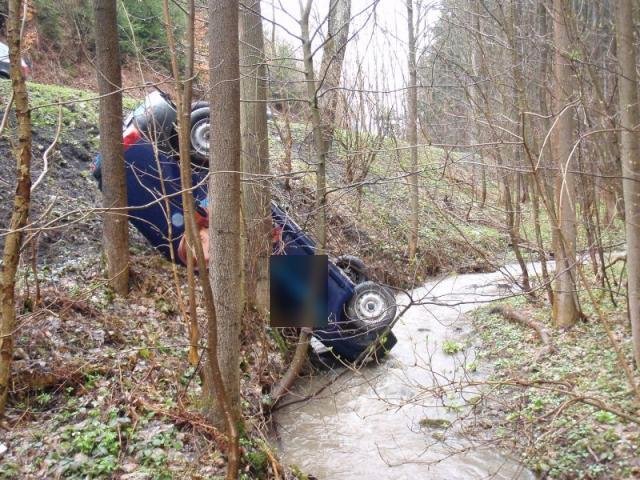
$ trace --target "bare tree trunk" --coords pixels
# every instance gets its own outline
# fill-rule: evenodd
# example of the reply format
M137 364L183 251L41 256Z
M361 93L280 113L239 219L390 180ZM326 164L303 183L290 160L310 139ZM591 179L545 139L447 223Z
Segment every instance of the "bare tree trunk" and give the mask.
M481 38L476 38L473 47L471 55L471 66L475 84L470 87L469 91L469 95L471 99L471 113L473 113L474 109L478 104L482 95L481 88L479 83L484 73L482 68L483 62L481 59L483 53L480 47ZM487 195L487 184L485 159L483 154L479 154L477 157L480 163L481 179L481 189L479 207L481 210L485 207ZM473 2L473 10L471 13L472 19L472 23L478 36L481 35L480 10L480 2ZM482 132L482 128L479 122L475 122L475 127L469 129L472 139L472 143L480 143ZM475 163L474 165L474 173L475 171Z
M532 201L533 220L537 247L538 247L539 257L541 268L542 280L550 305L553 305L553 291L547 265L547 255L545 249L542 235L540 218L539 197L540 195L544 195L544 192L540 193L538 189L538 183L533 183L531 186L532 191L531 195Z
M291 187L292 161L293 137L291 127L291 114L288 101L284 101L283 104L284 130L285 134L284 139L285 158L284 162L285 166L285 173L287 176L285 180L285 189L290 191Z
M410 227L408 247L408 255L410 259L414 258L417 253L419 221L419 197L418 174L417 119L417 80L416 47L413 0L407 0L407 24L409 41L408 46L409 50L408 55L409 84L407 94L408 117L407 120L407 141L409 145L411 158L410 164L411 172L409 178L410 194Z
M211 127L209 198L210 204L210 220L209 225L210 247L209 275L211 280L217 317L217 333L218 359L228 399L236 419L240 419L240 376L239 369L241 314L241 236L240 156L241 152L240 119L239 51L238 40L239 5L237 0L209 0L209 43L211 47L209 54ZM215 341L209 328L209 344ZM219 424L223 412L217 411Z
M531 289L527 267L520 245L520 218L518 193L520 190L520 184L521 180L518 176L516 183L516 195L514 200L509 183L509 178L505 174L504 181L504 191L506 219L506 224L510 239L511 245L522 273L522 278L521 285L524 292L531 292Z
M551 137L551 150L558 168L558 176L556 180L556 194L558 217L558 238L555 246L556 252L556 272L557 278L555 283L553 313L554 323L559 327L570 327L578 320L578 307L576 301L576 261L575 252L576 236L575 181L570 164L570 156L573 143L573 113L567 106L571 99L571 68L568 53L571 48L567 27L568 12L570 5L569 0L553 0L554 42L556 50L553 63L554 81L553 85L554 91L553 105L555 114L559 116Z
M638 105L636 63L636 51L634 43L632 7L632 0L617 0L616 5L616 35L619 70L618 78L619 86L619 100L621 115L621 154L623 174L623 190L625 205L625 215L627 250L628 300L628 310L632 331L633 348L636 368L640 368L640 145L636 129L640 121L640 113Z
M249 0L240 6L240 22L239 26L240 40L241 79L240 84L241 105L242 169L245 176L242 188L245 229L244 271L245 275L244 284L247 306L264 313L269 309L268 286L268 260L270 252L270 236L271 224L269 187L266 176L269 171L269 158L266 107L267 94L263 28L259 0Z
M323 136L327 150L331 150L335 125L337 106L339 95L335 89L340 86L343 62L349 37L349 31L351 12L351 0L330 0L328 18L327 39L324 45L320 71L320 88L324 93L324 100L322 104Z
M117 25L117 9L115 0L94 0L97 81L100 97L100 119L99 124L102 161L102 187L104 208L116 210L104 215L103 241L107 262L109 280L114 291L121 295L127 295L129 279L128 222L126 211L127 197L125 164L123 158L122 133L122 99L119 43Z
M517 29L521 22L521 12L513 0L510 4L510 22L506 22L510 39L512 53L514 97L513 108L513 121L521 125L523 145L516 145L514 152L514 163L518 170L521 166L523 149L528 137L528 131L523 114L526 110L527 100L522 68L523 60L520 56L520 52ZM525 201L527 195L520 192L528 190L521 173L516 173L516 191L512 202L511 195L505 191L507 215L507 227L509 231L513 250L522 272L522 287L525 292L531 292L528 270L520 246L520 230L522 211L520 206L521 198ZM507 175L504 181L508 181Z
M326 198L326 162L328 146L323 135L314 70L309 29L309 18L313 0L307 0L305 6L301 8L301 15L300 24L303 49L305 77L312 118L312 126L315 146L317 167L316 174L316 209L317 234L318 245L315 254L326 254L327 227ZM286 392L304 366L308 351L310 334L303 328L300 333L293 360L285 374L273 392L275 402Z
M316 153L316 219L317 253L323 255L326 251L327 230L326 193L326 169L327 147L324 141L315 77L309 30L309 18L312 4L312 0L307 0L306 6L302 9L300 22L304 61L304 66L308 100L310 105L312 126Z
M185 215L185 234L187 238L187 255L189 282L191 326L190 339L196 342L198 337L197 326L195 299L195 286L192 261L194 249L198 268L198 273L203 290L208 322L207 355L205 367L205 381L203 387L206 406L214 422L225 425L228 438L228 455L227 480L237 479L239 466L239 438L237 424L240 419L235 413L227 396L226 387L218 356L218 323L216 307L202 244L199 238L195 220L194 202L192 192L192 183L190 145L190 106L191 102L194 55L194 42L195 4L194 0L188 0L188 21L186 39L186 60L184 81L182 81L178 64L177 51L170 14L168 0L163 0L163 7L168 43L171 53L172 69L176 86L177 127L179 138L179 147L181 183L183 189L182 196Z
M193 215L192 207L193 203L190 149L190 107L192 96L192 83L195 48L195 5L194 0L187 0L187 31L184 39L185 47L185 69L183 82L178 63L178 55L174 35L169 4L169 0L163 0L163 12L166 28L167 42L171 56L171 66L175 84L177 115L177 127L179 143L179 157L182 192L182 200L186 216ZM191 229L186 226L184 234L187 240L187 274L189 305L189 320L187 324L190 343L188 358L191 365L197 367L200 362L199 347L200 333L197 312L193 239L191 235ZM185 319L187 315L182 299L177 274L174 269L174 275L178 298L182 306L181 310ZM173 236L169 231L169 237Z
M23 4L21 0L9 0L8 35L10 66L10 74L15 105L16 118L18 123L17 138L13 151L16 161L16 189L12 214L8 232L5 238L0 283L0 419L4 414L9 387L11 364L13 353L13 336L16 325L15 292L15 279L20 257L20 251L22 239L22 229L26 224L29 215L31 179L31 119L26 85L21 66L21 40L20 36L21 18Z

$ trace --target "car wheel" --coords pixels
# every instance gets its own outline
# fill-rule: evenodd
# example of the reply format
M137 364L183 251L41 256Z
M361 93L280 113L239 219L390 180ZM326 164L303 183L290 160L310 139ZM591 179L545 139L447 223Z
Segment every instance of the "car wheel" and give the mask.
M191 129L190 133L191 151L192 160L202 165L207 165L209 160L210 140L209 142L210 130L210 111L209 107L204 107L196 110L191 113Z
M395 317L397 309L395 299L390 290L382 285L370 281L366 281L355 285L354 294L347 304L346 308L347 322L347 328L353 329L359 332L365 332L376 331L388 325Z
M363 261L359 257L348 255L345 255L338 257L335 263L352 281L355 285L365 282L369 279L368 276L366 267Z

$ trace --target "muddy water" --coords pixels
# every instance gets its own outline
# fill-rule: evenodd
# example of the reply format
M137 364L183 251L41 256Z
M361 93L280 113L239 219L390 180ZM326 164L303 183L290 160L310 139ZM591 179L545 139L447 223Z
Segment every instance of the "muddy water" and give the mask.
M534 479L533 475L508 456L508 452L500 452L478 438L463 435L460 424L456 419L468 411L464 404L478 394L467 387L455 394L433 395L434 387L481 378L489 373L482 365L475 374L464 373L470 369L462 367L474 362L475 346L470 346L453 355L443 353L443 347L464 343L471 330L469 322L463 314L494 299L510 294L505 274L514 274L515 268L507 267L503 272L457 275L431 282L411 293L412 298L429 304L411 306L393 329L399 341L389 356L381 365L340 376L337 381L313 399L283 408L276 415L280 449L286 463L294 464L321 480L380 479L474 479L479 478L516 479ZM332 372L299 382L297 394L303 395L315 392L338 373ZM407 297L398 300L406 304Z

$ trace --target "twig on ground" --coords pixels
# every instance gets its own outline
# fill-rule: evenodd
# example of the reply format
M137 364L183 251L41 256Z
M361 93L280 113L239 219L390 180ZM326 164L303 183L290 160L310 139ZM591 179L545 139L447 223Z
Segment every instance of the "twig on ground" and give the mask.
M33 183L31 187L31 192L35 191L36 187L39 185L48 172L49 159L49 155L55 147L58 142L60 136L62 125L62 107L60 104L58 112L57 129L53 140L45 151L43 155L43 160L44 164L43 169L39 176Z

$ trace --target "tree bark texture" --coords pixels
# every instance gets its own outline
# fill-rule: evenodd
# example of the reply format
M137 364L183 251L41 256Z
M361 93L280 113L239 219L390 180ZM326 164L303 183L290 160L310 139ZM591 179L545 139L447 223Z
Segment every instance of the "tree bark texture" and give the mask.
M322 112L323 134L324 140L327 150L331 150L335 126L338 103L340 96L336 89L340 86L344 58L349 37L349 30L351 14L351 0L330 0L327 27L327 38L323 48L323 52L320 70L320 88L323 93L323 99L321 103Z
M247 0L240 8L239 32L240 36L240 96L242 100L240 114L242 150L241 160L243 175L242 191L245 232L244 265L244 286L247 306L265 314L269 307L269 298L268 263L271 244L270 239L271 223L269 186L267 176L269 169L269 153L266 106L267 94L265 52L260 0Z
M572 168L570 156L573 143L574 122L572 108L566 108L572 97L572 89L571 68L568 53L571 48L567 26L570 4L568 0L553 0L553 17L555 54L553 64L553 111L558 117L551 138L551 151L559 171L556 181L556 195L558 226L558 234L555 247L556 255L556 277L554 292L553 319L557 327L571 327L578 319L578 308L576 300L576 264L575 249L576 239L575 174L571 172Z
M313 57L309 29L309 18L312 4L312 0L308 0L301 13L301 35L303 50L305 79L306 83L308 100L310 106L313 135L316 153L316 199L315 210L317 246L316 253L321 254L325 253L327 236L326 187L326 169L327 147L324 141L319 105L318 94L313 64Z
M209 274L213 291L217 321L218 360L224 381L228 399L236 418L240 418L240 382L239 363L242 295L241 280L241 226L240 160L241 148L240 125L240 83L238 38L239 4L238 0L210 0L209 5L209 43L211 47L209 56L211 127L209 196L210 208L210 220L209 224L210 246ZM209 337L209 342L216 341Z
M29 213L31 180L30 174L31 158L31 120L27 89L21 66L21 45L20 30L23 5L22 0L9 0L8 35L11 81L14 98L17 123L17 141L13 141L13 153L16 160L16 188L12 213L8 232L5 238L0 285L0 419L4 414L10 383L11 362L13 354L13 337L16 327L15 282L20 256L20 249L23 236L21 229L26 225Z
M100 113L99 117L100 145L102 160L102 178L103 206L114 211L105 213L103 227L103 243L106 256L109 281L114 291L121 295L128 294L129 272L128 232L126 176L123 156L122 133L122 99L119 42L117 26L117 11L116 0L94 0L97 83L100 95Z
M187 260L190 310L190 360L197 359L197 352L195 348L199 339L194 276L194 251L203 292L205 308L207 313L208 340L203 389L206 408L212 420L219 425L224 425L228 436L227 479L237 479L239 464L239 439L237 426L240 418L235 416L227 397L224 381L218 361L218 336L216 308L202 244L200 240L195 220L194 202L192 192L192 178L190 144L190 121L194 56L194 45L195 1L191 0L187 1L188 11L187 31L185 36L186 56L184 74L184 81L180 72L177 50L169 8L169 0L163 0L163 10L167 35L167 41L171 54L172 68L176 89L177 125L179 141L180 170L183 202L185 215L185 233L187 240Z
M417 80L416 47L413 0L407 0L407 13L408 43L408 61L409 81L407 93L407 105L408 109L407 118L407 133L406 137L410 148L410 165L411 173L409 181L410 225L409 230L408 253L409 258L413 259L417 253L419 220L419 201L418 168L417 125Z
M631 323L634 355L636 368L640 368L640 146L637 129L640 119L640 113L638 105L636 63L636 51L634 41L632 7L632 0L617 0L616 5L616 30L617 52L619 67L619 100L621 116L621 154L623 177L623 191L625 206L625 215L627 250L628 302L629 319Z

